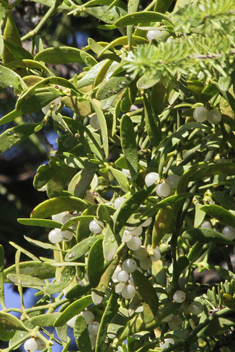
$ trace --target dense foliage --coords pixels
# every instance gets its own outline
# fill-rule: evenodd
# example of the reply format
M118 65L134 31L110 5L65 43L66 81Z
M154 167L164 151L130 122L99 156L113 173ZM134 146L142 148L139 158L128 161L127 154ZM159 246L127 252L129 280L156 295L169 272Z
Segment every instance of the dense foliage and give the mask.
M0 0L0 19L3 32L0 36L0 52L1 58L0 79L1 89L11 89L16 98L15 108L0 119L0 125L12 123L0 136L0 152L4 153L27 138L39 138L40 132L50 124L58 134L57 149L51 152L48 163L38 168L33 184L37 190L46 192L48 198L33 209L30 218L21 218L17 221L23 225L40 227L48 230L48 241L44 242L25 236L27 242L42 249L40 257L16 244L15 265L4 269L4 249L0 246L0 339L10 343L3 351L7 352L24 345L25 350L33 352L39 350L50 351L53 344L58 343L63 352L69 351L71 342L67 332L71 326L79 352L84 352L211 351L232 352L235 347L234 336L235 285L233 265L231 259L234 245L235 229L234 98L235 0L200 0L188 1L154 0L146 6L144 1L94 0L86 2L67 0L48 0L34 1L44 5L47 10L33 30L21 36L11 13L21 2L17 0L10 4L5 0ZM89 37L87 46L82 49L66 46L45 47L44 39L40 35L42 28L55 13L81 18L92 16L98 20L98 30L119 31L119 36L110 42L99 42ZM4 297L4 282L17 285L21 300L21 308L6 308ZM83 68L71 78L60 77L55 66L78 63ZM24 287L35 288L40 299L33 307L25 308L23 293ZM205 269L218 274L219 280L214 285L204 280L201 284L196 276ZM223 256L223 265L211 261L214 256ZM24 41L31 41L31 50L25 50ZM21 253L28 257L28 261L21 261ZM20 318L13 317L12 312L20 312ZM54 254L45 258L45 249Z

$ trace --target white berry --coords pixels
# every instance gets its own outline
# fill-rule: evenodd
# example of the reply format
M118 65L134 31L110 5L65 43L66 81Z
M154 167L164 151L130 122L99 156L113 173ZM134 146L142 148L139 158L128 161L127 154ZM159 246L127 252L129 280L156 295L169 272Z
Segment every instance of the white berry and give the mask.
M118 282L117 276L118 274L122 269L120 266L117 266L112 276L112 278L111 278L114 283Z
M29 338L31 339L26 340L24 344L24 349L28 352L34 352L38 349L38 345L35 339L33 338Z
M134 252L133 254L136 259L141 260L142 260L148 257L148 253L146 249L143 247L141 247L135 251Z
M180 178L181 177L175 174L171 174L173 175L169 175L166 180L166 182L170 187L170 188L174 189L178 189L177 188Z
M125 243L130 241L131 240L133 236L132 235L128 230L124 230L124 232L122 238L122 242L126 242Z
M173 300L178 303L181 303L185 301L186 297L186 296L185 292L181 291L182 290L177 290L174 294L173 296Z
M59 229L53 229L55 230L51 230L48 235L48 238L50 242L54 244L57 243L61 242L63 239L61 232L61 230Z
M128 281L130 276L129 275L125 270L123 270L119 272L117 276L118 281L121 282L126 282Z
M68 214L67 212L63 212L58 214L52 215L52 220L57 222L62 223L64 216L68 215Z
M156 192L159 197L166 197L170 195L171 191L170 186L166 183L165 182L160 184L159 184L156 189Z
M150 257L153 263L154 262L160 260L161 256L161 253L159 247L156 247L154 251L153 255L150 256Z
M118 294L120 294L122 291L125 285L125 283L122 282L118 283L115 287L115 292Z
M199 107L194 110L193 115L194 119L198 122L203 122L207 120L208 112L209 111L205 108L203 107Z
M38 346L37 350L40 351L42 351L44 348L45 350L46 344L42 339L36 338L36 341Z
M210 222L208 221L204 221L200 226L200 227L205 228L213 229L212 228L212 226Z
M231 240L235 239L235 228L234 228L230 226L225 226L222 231L222 234L227 238Z
M197 315L201 314L203 311L203 305L199 302L196 301L192 302L189 306L189 310L192 314Z
M221 120L221 115L220 111L216 110L217 109L213 109L209 111L207 116L207 120L212 124L218 124Z
M93 313L90 311L86 310L84 311L83 311L80 313L84 318L86 322L86 324L89 324L93 321L95 317Z
M128 228L128 229L130 232L132 236L134 236L139 237L142 233L142 227L140 226L138 227L133 228L135 227L130 228L132 227Z
M169 344L174 344L174 340L170 338L168 338L163 340L165 341L160 343L160 348L163 349L167 348L171 345Z
M151 216L150 218L149 218L144 222L140 225L143 227L147 227L151 224L152 220Z
M162 31L158 30L149 30L147 33L147 37L148 41L157 40L158 37L162 35Z
M159 174L155 172L151 172L147 174L145 178L145 183L147 186L148 187L154 184L155 184L155 183L158 179L159 178Z
M114 203L114 207L117 209L125 202L125 198L121 197L119 197L115 199Z
M68 241L70 241L73 237L73 232L67 230L65 231L61 231L61 234L63 238L63 240Z
M126 243L127 247L132 250L136 250L140 248L142 244L142 243L141 239L139 237L133 236L131 240Z
M78 315L75 315L75 316L71 318L71 319L67 321L67 325L72 328L74 328L76 319Z
M137 264L135 260L130 258L125 260L124 260L122 264L122 265L123 271L124 269L127 273L131 273L135 271L137 267Z
M129 178L131 178L131 174L129 169L122 169L123 174L124 174Z
M97 335L95 335L89 334L90 342L91 342L91 346L93 349L96 345L96 343Z
M126 299L132 299L135 295L136 291L134 287L132 285L128 284L129 285L125 285L122 291L122 296Z
M93 335L97 335L99 328L100 323L96 321L91 322L88 326L88 329L89 333Z
M170 329L174 330L178 330L181 329L183 321L182 323L182 321L180 317L178 316L173 316L173 317L168 323L168 324L170 328Z
M89 227L90 231L97 234L102 232L102 227L94 220L93 220L89 223ZM103 222L100 221L99 223L103 226L104 225Z

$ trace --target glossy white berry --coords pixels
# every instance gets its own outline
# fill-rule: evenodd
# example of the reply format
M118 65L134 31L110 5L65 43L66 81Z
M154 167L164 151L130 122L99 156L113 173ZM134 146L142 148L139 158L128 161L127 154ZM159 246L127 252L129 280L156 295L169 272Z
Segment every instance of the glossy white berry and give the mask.
M151 216L150 218L149 218L144 222L140 225L143 227L147 227L151 224L152 220Z
M186 297L186 296L185 292L181 291L182 290L177 290L174 294L173 296L173 300L178 303L181 303L185 301Z
M152 263L151 259L147 257L147 258L140 260L140 267L144 270L149 270L151 268L152 264Z
M169 344L174 344L174 340L172 338L168 338L163 340L165 341L160 343L160 348L163 349L167 348L171 345Z
M133 236L132 235L128 230L124 230L122 238L122 242L126 242L125 243L130 241L131 240Z
M68 241L70 241L73 237L73 232L66 230L65 231L61 231L61 234L63 238L63 240Z
M99 328L100 323L96 321L94 321L89 324L88 325L88 329L89 333L93 335L97 335Z
M52 104L54 105L53 107L53 111L56 111L61 102L61 96L60 96L54 100L44 107L43 106L42 111L45 115L48 112Z
M93 220L89 223L89 227L90 231L97 234L102 232L102 227L94 220ZM99 221L99 223L103 226L104 226L103 222Z
M193 115L194 119L198 122L203 122L207 120L208 112L208 110L204 107L199 107L194 110Z
M227 238L231 240L235 239L235 228L234 228L230 226L225 226L222 231L222 234Z
M166 183L165 182L160 184L159 184L156 189L156 192L159 197L168 197L170 195L171 191L170 186Z
M174 189L178 189L177 188L180 178L181 177L175 174L171 174L173 175L169 175L166 180L166 182L170 187L170 188Z
M161 256L161 253L159 247L156 247L154 251L153 255L150 256L150 257L153 263L154 262L160 260Z
M170 328L170 329L174 330L178 330L181 329L183 321L182 323L182 321L180 317L178 316L173 316L173 317L168 323L168 324Z
M120 266L117 266L112 276L112 280L114 283L118 282L117 276L118 274L122 269Z
M42 339L38 338L36 338L36 341L38 346L37 350L40 351L42 351L44 348L45 350L46 344Z
M125 285L125 283L122 282L118 283L115 287L115 292L118 294L120 294L122 291Z
M95 112L90 118L90 124L94 129L99 130L100 128L100 126L98 118Z
M119 272L117 276L118 281L121 282L126 282L128 281L130 276L129 273L128 273L124 270L123 270Z
M48 238L50 242L54 244L57 243L61 242L63 239L61 232L61 230L59 229L54 229L50 231L48 235Z
M157 30L157 29L155 30L149 30L147 33L147 37L148 41L157 40L158 37L162 35L162 31L161 30Z
M216 110L217 109L213 109L209 111L207 116L207 120L212 124L218 124L221 120L221 115L220 111Z
M119 197L115 199L114 203L114 207L117 209L125 202L125 198L121 197Z
M137 267L137 264L135 260L130 258L125 260L124 260L122 264L122 265L123 271L124 269L127 273L131 273L135 271Z
M204 221L200 226L200 227L205 228L207 228L212 229L212 225L211 225L210 221Z
M93 313L90 311L86 310L84 311L83 311L80 313L84 318L86 322L86 324L89 324L93 321L95 317Z
M91 191L86 191L84 196L84 200L85 200L93 204L95 203L94 198L94 193Z
M134 228L133 226L131 229L131 227L127 229L129 230L131 235L134 236L138 237L142 234L142 230L143 230L141 226L137 227Z
M58 214L52 215L52 220L57 222L62 223L63 221L64 216L68 215L68 214L67 212L63 212Z
M132 239L126 243L127 247L132 250L136 250L140 248L142 244L142 242L140 238L135 236L132 236Z
M75 315L75 316L71 318L71 319L67 321L67 325L72 328L74 328L76 319L78 315Z
M194 301L189 305L189 310L192 314L197 315L201 314L203 312L203 308L204 308L202 304L200 302Z
M131 299L135 296L136 292L135 287L129 284L127 285L125 285L122 291L122 296L126 299Z
M131 174L129 169L122 169L122 172L129 178L131 178Z
M133 254L136 259L141 260L142 260L148 257L148 253L146 249L143 247L141 247L135 251L134 252Z
M145 183L147 186L148 187L154 184L155 184L155 183L158 179L159 178L159 174L155 172L151 172L147 174L145 178Z
M24 349L28 352L34 352L38 349L38 345L35 339L33 338L29 338L31 339L26 340L24 344Z

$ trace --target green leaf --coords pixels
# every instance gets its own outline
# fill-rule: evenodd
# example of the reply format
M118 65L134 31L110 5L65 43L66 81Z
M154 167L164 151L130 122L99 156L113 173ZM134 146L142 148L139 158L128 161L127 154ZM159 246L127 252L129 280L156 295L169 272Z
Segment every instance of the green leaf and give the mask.
M10 122L14 120L18 117L22 115L23 112L20 110L13 110L7 114L0 119L0 125L2 125L6 123Z
M77 300L68 306L62 313L54 323L54 327L62 326L63 325L69 320L79 313L92 304L92 300L91 295L88 295L84 297L78 300Z
M217 202L223 207L227 209L235 210L235 202L234 197L229 194L225 193L227 192L222 192L218 191L217 192L213 192L213 197L216 201Z
M100 278L104 270L104 262L103 249L102 245L103 239L97 239L99 240L95 241L89 251L87 267L88 279L91 286L91 287L95 287L99 284Z
M75 211L81 211L85 210L88 206L88 203L83 200L79 198L73 197L68 197L64 196L66 197L60 197L52 198L43 202L34 208L34 209L31 214L31 218L44 218L51 217L52 215L60 213L66 211L70 212Z
M27 138L32 134L33 134L35 129L39 124L35 123L26 123L28 124L24 124L17 126L13 127L7 130L0 135L0 153L2 153L9 149L18 144L22 141Z
M90 70L85 73L84 77L83 77L77 82L77 86L75 86L79 89L87 86L93 84L96 78L99 73L103 68L107 64L108 60L104 60L98 63L90 69Z
M100 87L96 95L97 99L100 100L106 99L110 97L119 93L127 87L129 86L133 79L128 75L126 75L123 71L122 73L114 76L110 77L108 81L104 82Z
M137 270L135 270L132 274L132 275L136 289L139 295L144 302L144 310L143 314L144 322L146 323L150 323L155 317L158 311L158 298L152 285L148 279L142 273Z
M15 330L9 331L2 329L0 329L0 340L5 341L9 341L14 336L15 332Z
M201 210L205 212L212 217L215 218L221 222L221 223L235 227L235 216L227 210L220 206L211 204L212 205L205 205L201 207Z
M116 219L114 225L114 232L118 234L119 234L122 228L126 223L130 216L139 209L140 206L149 195L152 191L153 187L148 187L147 189L143 189L137 192L136 192L123 203L117 211L117 214Z
M16 317L10 314L2 312L0 312L0 329L11 330L18 330L22 331L26 330L26 329L20 320L16 318Z
M154 110L149 97L149 92L148 92L144 94L144 114L146 129L151 143L155 148L159 145L161 138L161 134L159 117L158 116Z
M108 133L106 120L104 115L102 111L98 105L92 100L91 99L91 103L94 110L97 116L99 122L103 144L103 148L105 153L106 158L108 158L109 154L109 146Z
M111 223L109 226L105 228L104 233L103 249L104 257L107 262L111 261L113 259L116 252L121 241L120 238L119 234L117 235L114 234L111 228Z
M49 198L51 198L61 196L63 195L63 191L64 189L67 185L71 178L74 174L75 170L72 168L66 167L68 168L59 168L50 179L47 184L47 194Z
M20 270L20 274L23 274L33 276L43 280L45 279L54 278L55 276L55 270L57 269L50 264L51 263L31 261L26 262L22 262L19 264ZM10 274L16 274L16 269L15 265L13 265L8 268L4 270L4 273L5 277ZM7 282L6 279L5 282Z
M95 242L99 239L98 238L97 236L93 236L85 239L78 243L68 251L65 257L65 261L71 262L81 257L87 253Z
M18 218L17 220L20 224L28 226L34 226L50 228L61 228L62 224L52 220L46 219L38 219L22 218Z
M109 24L112 24L120 18L126 14L126 10L123 7L123 3L121 2L119 2L115 5L117 6L113 6L110 8L107 6L84 7L84 11L89 14L100 20ZM120 4L121 6L118 5Z
M102 56L105 51L111 48L118 46L124 46L128 44L128 38L127 36L124 36L117 38L113 40L113 41L103 48L103 49L99 54L99 56ZM132 43L133 45L140 44L144 44L148 43L148 39L147 41L145 38L137 36L132 36Z
M96 171L89 169L86 168L80 171L73 177L68 186L68 192L74 195L74 196L83 198L87 189L88 189ZM94 163L93 166L96 166Z
M33 55L31 54L25 49L22 46L12 42L5 40L4 39L4 44L13 55L14 56L16 60L27 59L33 59Z
M36 277L33 277L29 275L20 274L21 283L23 287L38 286L45 286L45 282L42 280ZM17 285L19 282L16 274L8 274L7 277L7 279Z
M4 258L5 260L4 253L4 249L2 245L0 245L0 303L3 309L5 307L4 298Z
M74 329L74 335L76 344L80 352L92 352L91 342L87 327L86 321L82 315L79 315L76 319Z
M182 237L185 239L191 240L197 242L195 241L210 242L218 243L226 245L230 245L234 246L235 244L234 242L228 239L224 236L218 232L213 230L214 229L198 228L194 228L196 229L191 229L183 232Z
M97 337L96 344L96 352L106 352L108 348L108 346L105 342L107 337L107 332L110 321L114 318L118 311L117 297L115 293L112 293L108 301L101 319L100 325Z
M121 121L120 129L121 139L121 143L122 149L128 165L128 170L129 168L132 178L136 178L138 171L138 152L136 142L136 133L135 133L133 124L129 116L125 114L122 118Z
M79 157L69 156L64 159L64 163L70 167L84 169L87 171L89 171L86 169L97 169L97 164L91 163L87 157ZM77 173L75 176L78 175Z
M47 285L45 288L45 292L51 295L56 293L58 292L62 292L62 290L68 286L72 281L74 277L75 273L75 268L73 267L68 267L70 266L63 268L62 272L61 273L60 282L55 282L47 284Z
M226 174L233 175L235 172L235 164L231 163L216 163L218 164L213 164L205 166L201 165L203 166L198 170L194 172L190 178L191 180L195 180L196 181L201 180L206 177L210 177L216 175Z
M117 27L119 27L131 25L136 25L140 23L144 23L157 22L162 22L162 20L166 20L171 23L172 23L168 16L161 13L150 11L141 11L143 12L138 12L126 15L122 17L114 23Z
M91 288L91 286L89 284L85 286L84 286L77 284L76 284L65 294L66 296L66 298L71 299L80 298L80 297L85 295L90 292Z
M57 251L63 251L63 250L55 246L50 243L43 242L36 240L30 238L26 236L23 237L30 243L38 247L40 247L44 249L52 250Z
M0 83L1 87L8 87L21 91L25 89L27 89L27 87L26 85L20 76L10 69L6 67L2 66L0 68Z
M57 312L53 313L52 313L40 315L34 317L30 319L30 323L43 327L49 327L53 326L54 322L60 317L61 313Z
M42 61L48 63L52 65L64 64L75 63L83 63L83 62L89 66L92 65L92 66L96 64L97 62L91 55L79 49L70 47L65 47L61 46L63 47L58 47L48 48L42 51L37 54L36 55L34 59L38 61Z
M123 172L114 168L110 166L109 165L109 169L120 186L123 191L125 192L129 192L130 190L130 186L128 178Z

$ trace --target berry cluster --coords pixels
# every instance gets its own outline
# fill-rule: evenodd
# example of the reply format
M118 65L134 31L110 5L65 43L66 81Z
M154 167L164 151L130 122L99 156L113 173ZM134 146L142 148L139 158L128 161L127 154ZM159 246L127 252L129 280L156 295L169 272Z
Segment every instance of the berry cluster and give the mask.
M171 192L171 189L176 189L178 185L180 178L178 175L172 174L173 175L169 175L166 179L165 182L160 183L157 185L156 192L159 197L163 197L164 198L169 196ZM145 178L145 184L149 187L159 181L159 174L155 172L151 172L147 174Z
M73 237L73 233L75 229L75 224L67 230L63 231L61 231L61 229L56 228L50 231L48 235L48 238L50 242L54 244L63 241L71 241ZM76 213L72 214L70 214L66 212L63 212L55 215L52 215L52 220L60 223L64 224L69 220L74 217L80 215Z
M115 288L115 292L122 295L124 298L129 300L133 298L135 296L136 292L133 279L131 275L131 273L138 269L137 264L135 260L129 258L129 259L124 260L122 264L122 267L119 266L116 268L112 277L112 281L115 283L119 282L118 283Z
M198 107L194 110L193 115L194 119L198 122L205 122L206 120L210 122L212 124L218 124L221 120L221 114L219 110L213 109L209 111L204 107Z

